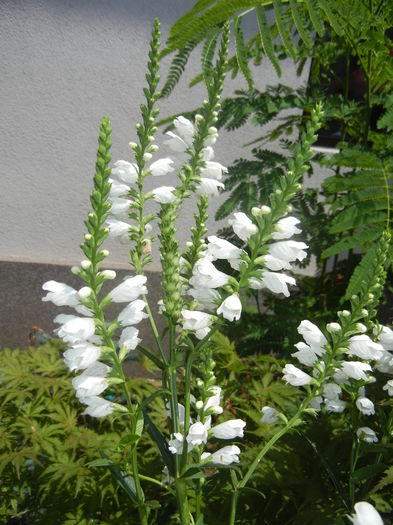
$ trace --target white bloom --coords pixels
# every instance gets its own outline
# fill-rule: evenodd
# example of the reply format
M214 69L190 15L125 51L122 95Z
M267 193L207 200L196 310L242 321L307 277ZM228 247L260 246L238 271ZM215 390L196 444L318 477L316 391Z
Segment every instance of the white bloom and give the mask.
M363 359L369 359L378 360L381 356L382 358L383 350L382 344L374 343L367 335L363 334L361 335L356 335L350 338L349 343L349 347L348 352L350 355L354 355Z
M52 280L45 282L42 286L43 290L48 291L47 295L42 298L42 301L46 302L49 301L58 306L75 306L79 304L79 297L77 291L73 288L63 283Z
M120 197L113 197L110 199L111 203L110 213L114 216L119 218L123 218L127 219L131 202L131 200L122 198Z
M279 220L276 225L276 231L272 235L272 239L277 240L288 239L292 237L293 234L301 233L301 230L296 227L296 226L300 221L294 217L286 217Z
M206 254L214 260L219 259L235 259L240 258L244 251L234 245L228 241L220 238L216 236L208 236L208 243L207 247Z
M142 294L146 294L148 289L144 286L147 280L146 276L137 275L133 277L126 277L121 284L116 287L108 294L112 301L116 303L127 302L131 302L138 298Z
M268 252L263 258L264 263L266 267L270 270L275 271L285 270L289 270L292 268L290 263L287 261L274 257L270 254Z
M178 416L179 424L184 427L185 417L185 406L179 403L177 404L178 412ZM172 419L170 403L168 401L166 404L166 414L165 412L166 417L170 417ZM190 420L191 422L191 417Z
M86 368L99 359L101 354L101 349L95 345L84 342L86 343L75 344L72 348L65 351L63 355L65 364L72 371L77 371Z
M393 375L393 355L389 352L390 351L384 350L381 356L377 362L376 361L375 368L381 373Z
M78 400L83 404L86 404L87 406L86 410L81 415L90 415L91 417L95 417L100 418L112 413L114 410L115 404L100 397L96 396L92 396L84 398L84 396Z
M388 327L380 325L381 332L378 338L379 343L383 346L385 350L392 351L393 349L393 330ZM374 329L374 333L375 333L379 332L378 331L376 327Z
M123 183L115 179L109 178L108 181L111 185L109 196L111 200L118 197L122 197L127 196L130 190L130 186Z
M210 146L208 146L202 149L202 158L205 162L209 161L214 158L214 151L212 147Z
M356 432L358 437L362 438L365 442L369 443L378 442L378 439L376 434L371 428L367 427L360 427Z
M179 154L186 152L188 146L186 142L184 140L174 133L170 131L169 130L166 134L169 138L163 142L165 143L174 153Z
M177 132L186 143L189 146L191 146L193 142L193 138L195 133L195 128L192 122L183 116L178 116L174 121L174 125Z
M292 277L287 275L263 270L262 273L262 286L268 288L271 292L276 293L283 293L285 297L290 297L290 293L288 289L288 284L292 285L296 285L296 280Z
M241 315L242 305L238 295L236 294L232 294L224 300L220 306L217 310L218 315L222 314L224 318L230 321L239 320Z
M293 365L291 364L286 364L283 370L283 379L288 383L294 386L300 386L307 385L312 383L312 377L302 371Z
M196 187L196 194L210 196L214 197L218 197L220 193L218 189L225 189L224 184L214 179L207 178L201 177Z
M212 434L215 438L222 439L233 439L237 437L244 437L244 428L247 423L240 419L235 419L233 420L229 420L215 426L211 430Z
M356 406L361 413L365 415L373 415L375 414L375 410L374 403L369 399L365 397L359 397L356 401Z
M262 413L263 415L260 422L268 424L272 424L276 423L279 419L278 414L279 414L277 410L273 408L268 406L264 406L262 409Z
M182 454L183 450L183 448L184 436L180 433L174 433L173 435L174 439L170 440L168 444L169 451L173 454ZM192 446L188 446L188 450L192 450Z
M187 442L193 446L198 445L205 443L206 445L208 435L208 431L205 425L200 422L196 422L190 426L189 432L187 436Z
M217 162L209 161L207 161L204 168L201 168L200 175L201 177L205 177L213 179L220 181L222 178L222 174L228 172L228 169L224 166Z
M183 318L183 329L188 330L195 331L197 339L202 339L208 334L210 330L210 326L212 322L212 316L204 312L188 310L184 309L180 312Z
M131 327L124 328L121 334L119 341L119 346L124 347L129 350L134 350L141 341L138 337L139 331L133 326L129 326Z
M194 266L193 271L193 275L189 282L192 287L196 289L201 287L206 288L217 288L223 286L229 282L229 276L222 272L216 269L212 262L205 258L203 258L198 260Z
M269 253L274 257L282 260L287 262L291 262L296 260L301 261L307 256L307 251L303 251L309 247L303 242L299 242L291 240L281 241L273 243L269 246Z
M308 320L303 320L300 324L297 329L299 334L302 335L307 344L311 346L313 351L320 356L322 355L324 351L323 347L327 344L327 340L319 328Z
M393 396L393 378L392 380L388 380L386 384L384 385L383 390L385 390L387 391L389 396Z
M291 354L294 357L301 363L307 366L313 366L318 359L317 355L312 348L303 342L300 342L294 345L298 350L298 351Z
M207 400L204 406L204 411L211 409L215 414L223 412L222 411L222 409L220 405L221 395L221 387L217 386L212 386L208 388L207 394L211 394L209 398Z
M330 322L332 323L327 323L326 328L327 331L332 334L341 332L342 329L340 324L335 322Z
M143 311L146 305L145 301L139 299L131 302L122 310L118 316L118 319L122 326L128 326L137 324L149 316Z
M156 161L150 165L150 170L152 175L155 176L163 176L169 173L174 171L174 167L173 166L174 162L172 159L168 158L163 158Z
M340 413L344 411L347 405L347 403L346 402L339 399L325 399L325 404L327 412Z
M379 514L375 508L371 504L367 502L361 501L354 505L355 514L350 517L348 516L354 525L383 525L383 522Z
M177 199L173 192L176 188L172 186L162 186L157 188L152 191L154 197L153 197L155 201L161 204L165 204L173 202Z
M225 465L229 465L232 463L239 463L239 459L240 449L235 445L230 445L222 448L212 454L211 459L212 463Z
M99 395L101 393L107 388L108 384L106 377L111 367L97 361L92 364L81 374L72 380L72 384L76 391L76 397L83 398Z
M201 288L190 288L187 293L192 296L198 303L198 305L204 309L211 310L216 310L216 304L221 300L221 296L217 290L210 288L199 287Z
M309 407L310 407L314 409L318 412L321 410L321 403L323 402L323 398L320 396L315 396L317 397L312 398L310 402L309 403Z
M114 166L111 171L112 175L117 177L121 181L127 184L133 184L137 181L137 176L136 165L124 160L120 160L115 162Z
M324 385L323 390L324 397L329 400L338 400L339 396L340 395L342 391L341 387L334 383L328 383Z
M108 218L106 222L109 229L109 234L114 237L119 239L121 243L127 243L129 239L130 224L116 219Z
M257 233L258 229L256 225L249 219L245 213L241 212L233 213L235 219L229 219L228 222L232 227L235 233L238 237L244 241L247 241L253 234Z
M362 362L356 361L342 361L342 371L346 377L351 378L357 380L361 380L368 381L368 377L365 373L373 371L370 365Z
M91 340L95 333L95 324L93 319L87 318L82 318L75 316L70 316L62 314L56 316L54 320L55 323L63 323L61 327L57 331L58 336L70 344L75 344Z

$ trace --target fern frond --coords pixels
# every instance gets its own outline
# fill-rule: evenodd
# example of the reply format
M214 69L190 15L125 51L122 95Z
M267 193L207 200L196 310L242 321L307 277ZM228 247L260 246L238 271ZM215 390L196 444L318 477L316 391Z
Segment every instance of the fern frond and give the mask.
M378 247L377 244L374 244L362 259L358 266L355 269L349 282L346 293L345 299L350 299L353 294L358 294L361 289L363 284L370 272L370 268L372 268L375 266L377 258L377 251Z
M272 0L275 12L276 20L276 24L282 40L284 46L287 51L292 57L295 61L297 58L297 53L292 41L292 37L288 29L287 24L284 19L284 14L282 2L281 0Z
M237 60L239 67L243 74L247 82L250 92L254 91L254 84L251 72L248 65L248 56L247 47L244 40L244 36L242 28L242 17L237 16L234 21L235 35L236 54Z
M296 27L300 37L304 43L307 48L312 48L312 38L308 30L306 22L296 0L289 0L289 4Z
M338 14L334 9L329 0L318 0L319 5L324 12L328 21L330 25L334 30L337 35L342 36L344 33L343 26L343 22L340 18Z
M255 8L256 10L257 19L260 35L263 48L266 55L269 59L274 67L278 76L281 77L281 68L278 60L274 51L273 41L268 23L266 17L265 12L263 7L259 6Z
M312 24L314 27L319 36L323 36L325 31L324 26L321 20L322 20L321 15L318 8L318 4L317 0L304 0L307 7L308 11Z
M371 245L375 240L379 238L381 234L381 230L378 228L370 228L361 232L351 236L345 237L322 252L322 258L328 258L337 255L341 253L347 252L359 246L363 246Z
M192 51L196 46L199 42L199 38L196 37L185 44L177 53L173 59L169 71L168 76L161 92L161 97L168 97L178 83L188 61L190 55Z
M218 37L220 33L220 28L217 27L208 32L207 36L202 49L201 58L202 77L204 78L206 84L209 84L213 68L213 59L217 43ZM200 78L200 75L197 76Z

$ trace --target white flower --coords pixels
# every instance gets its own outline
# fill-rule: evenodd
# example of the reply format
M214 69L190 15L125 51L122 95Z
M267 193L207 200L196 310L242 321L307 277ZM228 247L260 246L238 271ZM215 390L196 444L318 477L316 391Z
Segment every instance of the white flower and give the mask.
M120 242L124 244L128 242L129 238L130 225L128 223L116 219L108 218L106 222L109 229L109 233L112 237L119 238Z
M174 439L170 440L168 444L169 445L168 447L169 451L173 454L182 454L183 450L184 436L180 433L174 433L173 435ZM193 449L191 448L189 444L188 449L189 450Z
M159 203L161 204L165 204L173 202L177 199L173 192L176 188L172 186L162 186L157 188L152 191L154 200Z
M208 396L210 393L210 396L206 402L204 406L204 411L211 409L215 414L223 412L222 411L222 409L220 405L221 395L221 387L217 386L210 386L207 392Z
M369 399L365 397L359 397L356 401L356 406L361 413L365 415L374 415L375 413L374 403Z
M239 320L241 315L242 305L238 295L236 294L232 294L224 300L220 306L217 310L218 315L222 314L224 318L230 321Z
M303 242L299 242L291 240L281 241L273 243L269 246L269 253L274 257L282 260L287 262L291 262L296 260L301 261L307 256L307 251L303 251L309 247Z
M127 196L130 190L130 186L118 181L115 179L109 178L108 181L111 185L109 196L111 200L115 198L120 197Z
M300 324L297 329L299 334L302 335L307 344L311 346L313 351L318 355L321 356L324 351L323 347L327 344L327 340L319 328L308 320L303 320Z
M214 158L214 151L212 147L210 146L208 146L202 149L202 157L205 162L209 161Z
M72 371L77 371L86 368L99 359L101 354L101 349L95 345L84 342L86 343L75 344L72 348L65 351L63 355L65 364Z
M131 200L122 198L120 197L111 197L110 202L111 200L111 204L110 213L114 216L119 218L123 218L127 219L131 202Z
M84 398L98 395L104 391L107 388L108 384L106 377L111 367L97 361L92 364L81 374L72 380L72 384L76 391L76 398Z
M325 405L327 412L340 413L344 411L347 405L347 403L346 402L339 399L326 399L325 401Z
M393 355L388 351L386 350L385 349L380 358L375 365L375 368L381 373L393 375Z
M301 233L300 229L296 228L296 226L300 221L294 217L286 217L279 220L276 225L276 231L272 235L272 239L277 240L288 239L292 237L293 234Z
M115 404L100 397L96 396L92 396L84 398L84 396L78 400L83 404L86 404L87 406L86 410L81 415L90 415L91 417L95 417L100 418L112 413L114 410Z
M354 505L355 514L350 517L348 516L354 525L383 525L383 522L379 514L375 508L371 504L367 502L361 501Z
M178 116L174 121L174 125L177 132L186 143L189 146L191 146L193 142L193 138L195 133L195 128L192 122L183 116Z
M187 436L187 442L193 446L198 445L205 443L206 445L208 435L208 431L205 425L200 422L196 422L190 426L189 432Z
M87 318L82 318L75 316L61 314L56 316L54 320L55 323L63 323L61 327L57 331L58 336L70 344L75 344L91 340L95 332L95 324L93 319Z
M177 404L178 412L178 416L179 424L184 427L185 417L185 406L179 403ZM170 417L172 419L170 403L168 401L166 404L166 414L165 412L166 417Z
M131 302L138 298L142 294L146 294L148 289L144 286L147 280L146 276L137 275L133 277L126 277L121 284L116 287L108 294L112 301L116 303L127 302Z
M310 407L314 409L318 412L321 410L321 403L323 402L323 398L320 396L315 396L317 397L312 398L310 402L309 403L309 407Z
M222 448L212 454L211 459L212 463L225 465L229 465L232 463L239 463L239 459L240 449L235 445L230 445Z
M342 371L346 377L351 378L357 380L361 380L368 381L368 377L365 373L373 371L370 365L362 362L356 361L343 361L342 364Z
M122 310L118 316L118 320L122 326L128 326L137 324L149 316L143 311L146 305L145 301L139 299L131 302Z
M138 337L139 331L133 325L124 329L121 334L119 341L119 346L124 347L129 350L134 350L141 341Z
M244 437L244 428L247 423L240 419L235 419L233 420L229 420L215 426L211 430L212 434L215 438L222 439L233 439L237 437Z
M247 241L253 234L257 233L258 229L256 225L249 219L245 213L241 212L233 213L235 219L229 219L228 222L232 227L235 233L238 237L244 241Z
M328 383L324 385L323 390L324 397L329 400L338 400L339 396L342 391L341 387L334 383Z
M212 262L205 258L203 258L198 260L194 266L193 271L193 275L189 282L192 287L197 289L201 287L206 288L217 288L223 286L229 282L229 276L222 272L216 269Z
M384 385L383 390L385 390L387 391L389 396L393 396L393 378L392 380L388 380L386 384Z
M268 424L272 424L276 423L279 419L278 414L279 414L277 410L273 408L268 406L264 406L262 409L262 413L263 415L260 422Z
M313 366L318 359L317 355L312 348L303 342L300 342L294 345L298 350L298 351L291 354L294 357L301 363L307 366Z
M285 269L285 270L289 270L292 268L289 262L281 259L277 259L277 258L268 253L263 258L264 263L266 267L270 270L275 271L279 271Z
M184 140L174 133L170 131L169 130L166 134L169 138L163 142L174 152L174 153L179 154L185 153L188 147L188 146L186 142Z
M163 158L156 161L150 165L150 170L152 175L155 176L163 176L169 173L174 171L174 166L173 168L174 161L170 158Z
M332 323L327 323L326 328L327 331L332 334L335 333L340 333L342 329L340 324L335 322L330 322Z
M369 443L378 442L378 439L376 434L371 428L367 427L360 427L357 431L356 433L358 437L364 440L365 442Z
M207 247L206 254L214 260L219 259L239 259L244 251L234 245L228 241L220 238L216 236L208 236L208 243Z
M190 295L197 301L198 305L204 309L212 311L216 309L216 304L222 299L219 293L216 289L208 288L201 287L199 288L190 288L187 293Z
M77 291L73 288L63 283L52 280L45 282L42 286L43 290L48 291L47 295L42 298L42 301L46 302L49 301L58 306L75 306L79 304L79 297Z
M287 275L263 270L262 273L262 286L268 288L271 292L276 293L283 293L285 297L290 297L290 293L288 289L288 284L292 285L296 285L296 280L292 277Z
M378 338L379 343L383 346L385 350L392 351L393 349L393 331L388 327L380 325L379 327L381 330L380 334ZM375 333L379 332L378 331L376 327L374 329L374 333Z
M194 311L184 309L180 312L183 318L183 329L188 330L195 331L197 339L202 339L208 334L210 330L210 326L212 322L212 316L204 312L194 310Z
M136 165L124 160L120 160L115 162L114 166L111 171L112 175L117 177L121 181L127 184L133 184L137 181L137 176Z
M288 383L294 386L300 386L307 385L312 383L312 377L302 371L293 365L291 364L286 364L283 370L283 379Z
M363 334L361 335L356 335L350 338L349 343L349 347L348 352L350 355L354 355L363 359L370 359L377 360L381 357L383 353L383 349L382 345L374 342L367 335Z
M205 177L213 179L220 181L222 178L222 174L228 172L228 169L224 166L217 162L209 161L207 161L204 168L201 168L200 175L201 177Z
M201 177L196 187L196 194L210 196L214 197L218 197L220 194L219 190L221 189L224 190L225 188L224 184L216 180L208 178Z

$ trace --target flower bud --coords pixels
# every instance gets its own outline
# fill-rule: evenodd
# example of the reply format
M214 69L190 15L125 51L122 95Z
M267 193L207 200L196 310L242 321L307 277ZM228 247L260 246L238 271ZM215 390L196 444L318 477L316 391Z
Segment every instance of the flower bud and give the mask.
M198 114L196 114L195 117L195 123L198 124L204 121L204 117L202 115Z
M150 135L148 136L148 140L150 143L154 142L154 136Z
M262 215L267 215L271 213L271 209L270 207L266 205L262 205L260 209Z
M362 308L361 313L363 317L368 317L369 314L368 311L369 310L363 309Z
M220 406L216 405L210 408L210 412L214 415L219 415L223 413L223 408Z
M327 331L332 334L341 332L341 327L339 323L331 322L333 323L328 323L326 326Z
M251 209L251 213L254 217L258 217L262 215L261 209L258 207L254 207Z
M275 192L275 194L279 196L280 195L282 194L282 190L278 189L276 189Z
M81 261L81 267L85 270L89 269L92 265L91 261L89 260L85 260Z
M202 409L204 405L202 400L198 400L195 404L195 406L197 410L201 410Z
M155 144L153 144L148 147L148 151L152 153L155 152L159 150L159 146Z
M134 142L129 142L129 147L134 150L138 147L138 144Z
M143 160L146 162L150 161L152 157L152 154L147 152L143 155Z
M343 310L341 313L342 316L345 317L349 317L351 315L349 311L347 310Z
M364 333L367 332L367 328L364 324L360 323L356 323L355 327L357 331L362 332L360 333Z
M109 256L109 252L110 254L109 250L105 249L103 249L99 251L99 255L104 256L102 257L106 257Z
M93 240L92 239L92 235L89 233L88 233L84 235L84 239L87 241Z
M116 276L116 272L112 270L104 270L99 274L106 280L111 280L115 278Z
M85 299L89 297L92 293L92 289L90 287L86 286L84 287L82 287L78 292L78 294L81 299Z
M71 273L73 273L75 275L79 275L81 270L82 269L78 266L74 266L72 267L71 268Z
M204 385L203 379L202 381L199 377L196 382L196 383L198 387L198 388L202 388Z

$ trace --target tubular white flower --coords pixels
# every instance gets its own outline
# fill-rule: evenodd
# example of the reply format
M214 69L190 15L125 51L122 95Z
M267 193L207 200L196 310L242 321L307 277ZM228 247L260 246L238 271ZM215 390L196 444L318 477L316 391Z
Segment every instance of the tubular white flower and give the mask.
M376 362L375 367L381 373L393 375L393 356L389 351L385 350L384 351L378 361Z
M342 390L340 386L334 383L328 383L324 385L323 390L324 397L329 400L338 400L339 396L342 392Z
M177 154L180 153L184 153L188 148L188 146L186 142L180 137L174 133L170 131L169 130L166 134L169 138L164 141L164 145L165 143L173 152Z
M111 171L112 176L116 176L119 180L127 184L134 184L137 179L137 169L136 165L124 160L120 160L115 162L113 167Z
M183 451L184 437L181 433L174 433L173 435L173 439L169 441L168 446L169 451L173 454L182 454ZM190 451L193 447L189 443L188 450Z
M154 162L150 165L150 169L152 176L163 176L169 173L174 171L174 163L173 159L169 158L163 158Z
M249 219L245 213L241 212L233 213L234 219L229 219L227 223L232 226L233 230L238 237L244 241L247 241L253 234L257 233L258 229L256 225Z
M364 501L360 501L354 505L355 514L352 514L352 516L348 516L354 525L383 525L383 521L381 517L375 508L369 503Z
M217 315L222 314L224 318L230 321L239 320L241 316L242 306L241 302L237 294L232 294L224 300L220 306L217 310Z
M311 346L312 350L320 356L325 352L323 347L327 344L327 340L319 328L308 320L303 320L298 327L297 330L300 335L302 335L307 344Z
M65 363L68 368L72 371L78 371L86 368L99 359L101 354L101 349L93 344L85 343L75 344L71 349L66 350L63 354Z
M182 309L181 313L183 320L183 329L188 330L195 331L197 339L202 339L209 333L212 320L212 316L204 312L187 310L188 309Z
M278 415L279 413L276 409L268 406L264 406L262 409L262 414L261 422L264 423L268 424L268 425L276 423L279 419Z
M121 334L119 341L119 346L124 347L130 351L135 349L141 340L138 336L139 330L133 326L129 326L131 327L124 328Z
M216 414L217 412L217 408L221 409L222 412L222 410L220 405L221 397L221 391L222 391L221 387L217 386L211 386L208 390L207 394L211 394L209 398L207 400L204 406L204 410L206 411L210 409L212 409Z
M208 257L212 258L212 260L221 259L239 259L244 251L234 245L228 241L220 238L216 236L208 236L208 243L206 253Z
M289 239L295 234L300 233L302 231L295 226L300 222L297 218L293 217L286 217L279 220L276 225L276 231L272 234L272 238L276 240Z
M58 306L75 306L79 304L79 297L77 291L73 288L63 283L52 280L45 282L42 286L42 290L48 291L47 295L42 298L42 301L46 302L49 301Z
M146 305L145 301L139 299L133 301L129 304L122 310L118 316L118 320L122 326L128 326L137 324L149 316L143 311Z
M177 132L180 136L186 143L189 147L193 144L193 140L195 132L195 128L192 122L188 119L182 116L178 116L174 121L174 125Z
M116 287L108 294L112 301L116 303L127 302L131 302L138 298L142 294L146 294L148 289L144 286L147 280L146 276L137 275L133 277L126 277L121 284Z
M244 437L244 428L247 423L240 419L235 419L233 420L229 420L215 426L211 428L211 432L214 437L220 439L233 439L237 437Z
M173 192L176 188L172 186L162 186L157 188L152 191L154 200L159 203L162 204L167 204L175 201L176 197Z
M312 383L312 377L291 364L286 364L283 370L283 378L285 381L293 386L300 386L307 385Z
M212 147L210 146L208 146L202 149L202 158L205 162L212 161L210 160L214 158L214 151Z
M357 335L350 338L349 343L349 347L348 352L350 355L354 355L363 359L377 360L381 357L383 353L383 349L382 345L374 342L365 334Z
M359 397L356 401L356 406L361 413L365 415L373 415L375 414L375 410L374 403L369 399L365 397Z
M224 166L217 162L211 161L206 161L205 163L205 167L201 168L200 175L201 177L205 177L217 180L219 181L222 180L222 174L228 172L228 169Z
M130 226L128 223L116 219L108 218L106 222L109 229L109 233L111 236L119 239L121 243L127 243L129 240L129 236Z
M307 366L313 366L318 359L317 355L312 348L303 342L300 342L294 345L298 350L298 351L291 354L294 357L301 363Z
M378 342L383 346L385 350L392 351L393 349L393 332L391 328L381 325L379 327L381 330L380 334L378 338ZM374 333L375 333L379 332L378 331L376 327L374 329Z
M284 260L278 259L270 254L266 254L263 258L265 265L269 270L276 271L285 270L289 270L292 268L290 263L289 262Z
M387 391L389 396L393 396L393 378L392 380L388 380L386 384L383 386L383 390L385 390Z
M344 411L347 405L347 403L346 402L339 399L325 399L325 404L326 410L327 412L340 413Z
M365 372L370 372L373 370L369 364L357 361L342 361L342 371L346 377L351 378L357 380L362 380L367 381L369 379Z
M177 404L178 410L178 416L179 424L184 427L185 417L185 406L179 403ZM172 416L170 404L168 401L165 406L166 407L166 411L165 413L166 417L171 417L169 418L173 419ZM191 422L191 417L190 420Z
M110 213L114 216L120 218L128 218L129 208L130 208L131 200L119 197L112 197L110 200L112 204L111 205Z
M224 184L214 179L203 177L202 176L196 186L196 194L201 195L216 197L220 195L219 189L224 190L225 188Z
M205 258L203 258L198 260L194 266L193 271L193 275L189 282L192 287L197 289L201 287L206 288L217 288L223 286L229 282L229 276L222 272L216 269L212 262Z
M193 297L201 308L211 311L216 309L217 303L222 299L219 293L216 289L208 288L201 287L199 288L190 288L187 293Z
M110 199L125 196L129 193L131 187L114 179L109 178L108 180L111 184L110 192L109 195Z
M222 448L212 454L211 459L212 463L225 465L229 465L233 463L239 463L239 459L240 449L235 445L230 445Z
M63 323L61 327L57 331L58 336L70 344L75 344L91 340L95 333L95 324L93 319L89 318L83 318L75 316L61 314L56 316L54 320L55 323Z
M317 396L313 398L312 398L310 402L309 403L309 407L312 408L318 412L321 410L321 405L323 401L323 399L321 396Z
M362 438L365 442L369 443L378 442L378 438L375 432L371 428L367 427L360 427L357 431L356 433L358 437Z
M262 287L268 288L271 292L276 293L283 293L287 297L291 296L287 284L295 285L296 281L293 277L285 275L280 273L270 272L266 270L262 270Z
M86 404L87 406L86 410L81 415L89 415L93 417L99 418L104 417L110 414L114 411L115 404L100 397L96 396L92 396L84 398L84 396L78 400L83 404Z
M303 242L299 242L291 240L281 241L273 243L269 246L269 253L274 257L282 260L287 262L291 262L296 260L300 261L304 260L307 256L307 252L304 250L309 247Z
M200 422L196 422L190 426L188 435L187 436L186 441L193 446L197 445L201 445L202 443L206 444L208 435L208 430L205 425Z
M81 374L72 380L72 384L76 391L76 398L85 398L99 395L107 388L108 384L106 377L111 368L103 363L97 361L92 364Z

